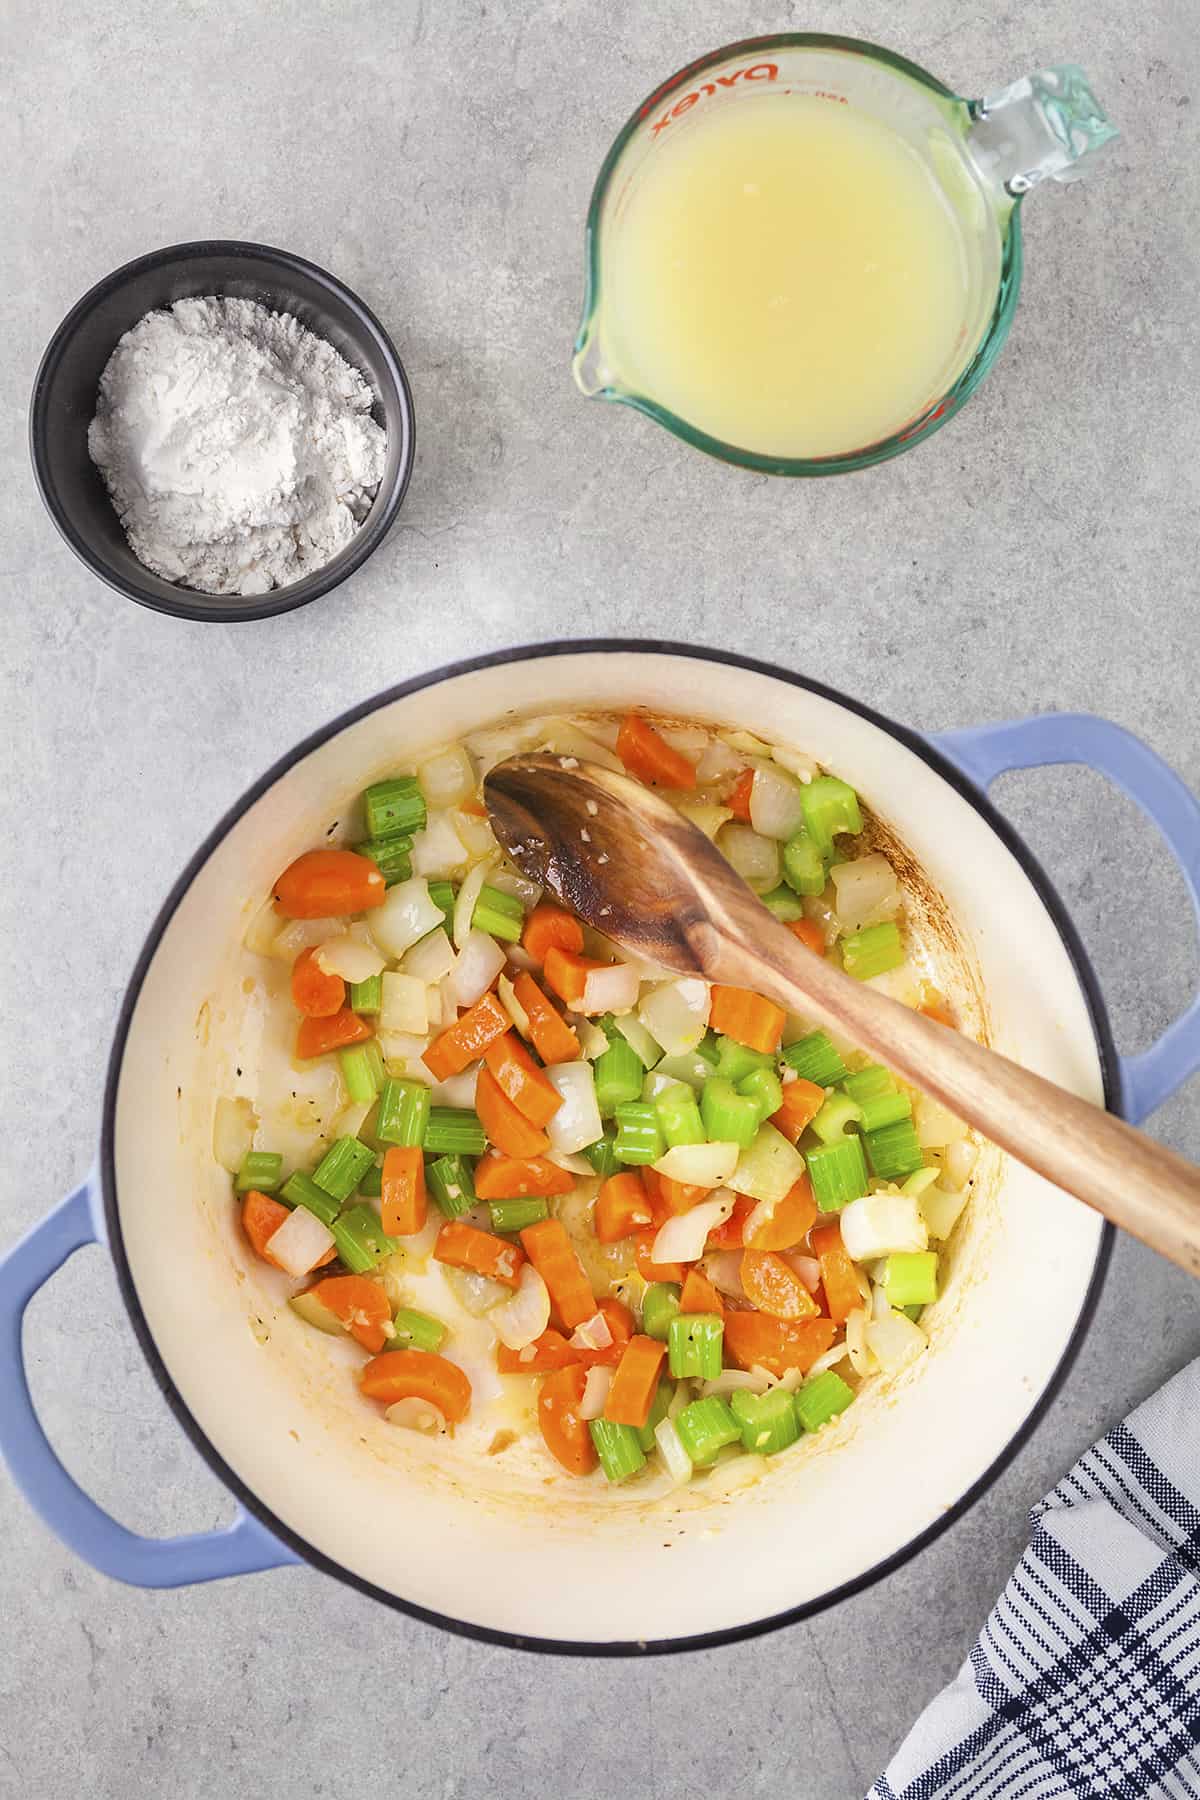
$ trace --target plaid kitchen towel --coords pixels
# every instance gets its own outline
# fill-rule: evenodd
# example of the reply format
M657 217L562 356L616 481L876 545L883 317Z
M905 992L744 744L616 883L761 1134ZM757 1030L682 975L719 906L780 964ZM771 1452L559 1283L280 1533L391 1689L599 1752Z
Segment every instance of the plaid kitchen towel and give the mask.
M1200 1799L1200 1367L1200 1360L1185 1369L1085 1455L1031 1515L1030 1544L955 1681L926 1708L868 1800L1139 1800L1146 1796Z

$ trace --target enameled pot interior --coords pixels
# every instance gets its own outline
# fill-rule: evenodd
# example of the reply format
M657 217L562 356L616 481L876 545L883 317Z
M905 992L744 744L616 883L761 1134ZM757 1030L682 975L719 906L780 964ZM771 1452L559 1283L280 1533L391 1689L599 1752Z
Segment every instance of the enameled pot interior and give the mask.
M996 1047L1083 1096L1103 1102L1101 1068L1088 1005L1063 939L1024 868L976 808L929 763L880 725L826 696L752 668L694 656L616 648L503 661L447 676L372 709L297 760L230 826L184 892L148 967L117 1069L111 1209L115 1250L170 1382L202 1437L269 1517L322 1558L380 1592L468 1627L557 1643L632 1644L735 1631L822 1601L900 1553L945 1517L1002 1455L1052 1381L1082 1316L1102 1240L1098 1217L989 1150L932 1321L930 1352L898 1379L874 1381L840 1422L779 1461L657 1499L573 1483L533 1453L468 1460L388 1424L354 1394L355 1352L306 1329L286 1308L283 1280L252 1258L237 1232L228 1178L211 1159L212 1106L219 1093L253 1092L256 1053L244 984L255 977L240 938L282 865L327 834L365 783L437 744L514 713L634 707L745 727L808 751L857 786L884 829L906 848L915 927L944 984Z

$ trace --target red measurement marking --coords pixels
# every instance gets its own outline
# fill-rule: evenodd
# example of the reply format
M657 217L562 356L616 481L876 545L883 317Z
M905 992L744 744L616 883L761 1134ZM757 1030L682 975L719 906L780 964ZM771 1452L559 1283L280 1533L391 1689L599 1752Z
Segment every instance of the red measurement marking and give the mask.
M751 65L717 77L686 94L652 126L652 136L656 137L676 118L688 111L703 98L711 96L721 88L733 88L738 82L773 81L778 78L778 64L765 62ZM654 96L656 103L664 90L659 90L659 95Z

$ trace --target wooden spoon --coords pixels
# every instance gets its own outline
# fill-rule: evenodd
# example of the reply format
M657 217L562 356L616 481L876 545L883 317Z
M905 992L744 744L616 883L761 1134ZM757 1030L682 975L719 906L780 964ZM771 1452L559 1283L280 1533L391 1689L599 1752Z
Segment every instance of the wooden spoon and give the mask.
M619 945L673 971L759 992L780 1005L837 1029L1019 1159L1195 1275L1200 1275L1200 1170L1130 1126L1045 1079L854 979L807 949L767 910L706 837L661 797L616 771L541 752L517 756L498 764L485 778L484 793L495 834L516 864L586 922Z

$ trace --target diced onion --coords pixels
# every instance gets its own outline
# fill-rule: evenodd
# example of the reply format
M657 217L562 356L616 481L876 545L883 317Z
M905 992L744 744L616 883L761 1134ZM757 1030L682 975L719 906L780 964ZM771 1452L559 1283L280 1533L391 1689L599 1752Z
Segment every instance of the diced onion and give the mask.
M708 984L700 978L686 977L652 988L641 1000L637 1015L667 1055L681 1055L694 1049L704 1036L710 1012L711 996Z
M935 1184L921 1192L918 1203L930 1237L942 1242L950 1236L967 1202L967 1192L960 1190L946 1190Z
M676 803L676 810L686 819L704 833L711 841L715 841L719 830L735 816L730 808L712 801L700 799L684 799Z
M328 974L339 976L348 982L363 982L384 971L387 959L378 951L347 934L330 940L318 947L315 959L319 967Z
M420 875L393 885L388 891L382 906L373 910L371 928L375 940L388 955L398 959L423 937L444 923L444 915L430 895L427 881Z
M236 1174L252 1147L258 1120L254 1108L247 1098L223 1097L217 1100L214 1111L213 1138L213 1152L215 1160L230 1173Z
M466 1110L474 1109L479 1070L477 1065L432 1085L431 1104Z
M291 1277L298 1278L307 1274L320 1262L334 1244L334 1238L325 1225L304 1206L296 1206L267 1241L264 1249Z
M740 1150L735 1143L712 1142L703 1144L673 1146L653 1166L656 1173L683 1184L707 1188L716 1188L728 1183L737 1165Z
M663 1418L655 1427L654 1434L657 1449L669 1476L676 1485L684 1485L690 1481L692 1473L692 1464L674 1423L670 1418Z
M599 1418L603 1412L614 1372L611 1367L597 1364L588 1371L578 1411L579 1418L585 1421Z
M667 743L694 764L708 746L710 739L708 731L702 726L686 724L660 727L660 734Z
M335 937L342 935L346 929L346 921L338 917L316 919L302 919L288 921L275 939L272 954L278 959L291 963L306 949L318 946Z
M741 728L730 728L721 731L719 735L731 748L748 756L767 758L772 754L772 746L748 731Z
M785 843L799 831L803 823L803 812L800 787L792 776L772 762L755 765L749 804L751 825L755 831L767 838Z
M844 1341L834 1345L813 1363L809 1367L808 1373L810 1377L823 1372L828 1369L834 1367L847 1356L847 1350Z
M978 1157L978 1146L971 1140L965 1139L947 1146L943 1159L946 1175L953 1187L964 1187L973 1173Z
M598 1141L604 1133L597 1101L592 1065L584 1060L551 1065L544 1070L545 1076L560 1096L562 1103L544 1127L551 1144L557 1150L567 1154L573 1154Z
M377 1102L373 1099L367 1102L350 1102L336 1115L329 1128L329 1141L335 1141L343 1137L357 1137Z
M845 1349L856 1375L864 1377L872 1373L876 1367L875 1358L867 1342L866 1331L869 1316L866 1307L853 1309L845 1321Z
M820 1262L815 1258L796 1252L782 1252L783 1259L794 1271L810 1293L815 1292L821 1280ZM746 1235L750 1239L753 1215L747 1222Z
M512 1291L506 1285L479 1274L457 1269L450 1265L440 1265L445 1280L458 1304L473 1317L482 1317L497 1304L510 1298Z
M450 978L451 990L456 1004L464 1009L474 1005L492 985L505 966L505 954L500 945L489 934L473 929L467 935Z
M899 881L890 863L880 853L872 853L849 862L834 864L829 872L834 889L837 922L844 932L852 933L871 925L894 919L901 909L902 897Z
M810 755L787 746L773 745L771 751L772 759L796 776L804 785L810 782L820 773L820 765Z
M548 750L561 756L573 757L582 762L592 762L612 770L621 771L623 766L618 757L596 737L584 732L568 720L556 718L547 721L541 744Z
M608 1049L608 1037L600 1026L589 1020L584 1019L575 1029L583 1053L590 1061L594 1061Z
M419 785L428 807L433 810L454 807L474 793L476 778L469 752L461 745L457 744L432 756L419 765L416 772Z
M662 1049L636 1016L630 1013L615 1020L617 1030L638 1056L645 1068L652 1069L661 1059Z
M928 1236L917 1198L910 1195L877 1193L850 1202L840 1213L839 1220L844 1248L851 1259L860 1262L892 1254L922 1251L927 1248Z
M720 736L711 738L696 764L697 781L702 786L707 786L739 773L743 765L742 758Z
M749 1146L741 1151L735 1168L727 1183L736 1192L744 1194L775 1208L805 1173L804 1157L774 1126L764 1123Z
M488 878L493 859L485 858L471 869L458 890L453 911L452 934L455 946L461 951L473 927L473 914L482 889Z
M717 835L716 846L739 875L757 892L768 892L780 884L781 864L779 846L775 840L762 836L740 821L724 824Z
M502 862L500 866L494 868L489 883L499 891L518 899L527 910L537 907L543 892L543 887L506 862Z
M762 1395L773 1385L771 1377L763 1369L753 1370L727 1369L719 1376L703 1383L701 1390L701 1397L717 1396L721 1397L740 1390Z
M612 1334L608 1321L603 1312L599 1311L580 1324L573 1333L569 1341L572 1346L579 1349L599 1351L611 1346L613 1342Z
M927 1348L927 1338L920 1326L900 1312L890 1311L885 1318L868 1322L865 1331L867 1345L883 1370L890 1372L905 1366Z
M433 1403L417 1396L408 1396L388 1406L385 1410L385 1417L390 1424L432 1435L444 1433L447 1428L445 1416Z
M444 927L440 926L431 931L406 952L401 965L401 972L429 985L439 982L452 972L455 964L456 952Z
M556 1166L585 1179L594 1178L595 1173L591 1165L584 1157L559 1151L552 1147L546 1154L546 1159Z
M382 996L378 1020L380 1032L424 1035L429 1028L428 990L424 982L409 974L388 971L383 974L381 986Z
M641 1099L645 1101L656 1100L660 1094L673 1088L681 1088L687 1085L679 1076L663 1072L658 1068L647 1072L644 1078Z
M459 810L453 814L454 828L471 858L487 855L497 855L499 847L489 820L476 814Z
M448 811L428 813L426 827L415 834L411 856L413 874L431 879L447 879L462 868L468 860L468 853L455 827L453 817Z
M430 1042L429 1033L422 1035L386 1032L381 1030L378 1034L377 1039L387 1073L393 1077L418 1079L427 1085L432 1085L432 1075L421 1059Z
M284 923L280 915L276 910L273 901L269 897L258 909L252 917L244 935L243 942L247 950L254 954L268 957L274 954L275 944Z
M672 1216L661 1226L654 1240L651 1259L657 1263L681 1262L686 1263L698 1261L703 1255L709 1233L731 1216L736 1198L730 1190L721 1189L709 1199L694 1206L684 1213Z
M522 1265L517 1289L510 1299L492 1308L487 1315L505 1347L519 1351L539 1338L548 1326L550 1314L550 1296L544 1280L530 1262Z
M869 1322L875 1322L887 1317L892 1309L886 1292L879 1279L875 1279L872 1284ZM882 1259L876 1266L880 1279L886 1264L886 1259Z
M528 1037L530 1030L530 1023L528 1015L516 997L513 981L503 972L497 981L497 993L502 1006L517 1030L523 1037Z
M933 1098L923 1093L916 1096L913 1109L913 1120L919 1144L924 1148L943 1149L960 1142L966 1137L968 1128L964 1122Z
M741 1276L742 1251L738 1250L726 1250L709 1254L705 1259L705 1271L713 1284L720 1292L741 1300L745 1297Z
M583 996L578 1005L578 1010L585 1015L598 1015L609 1012L616 1014L631 1011L637 1004L640 981L638 971L626 963L617 963L590 970L586 977Z

